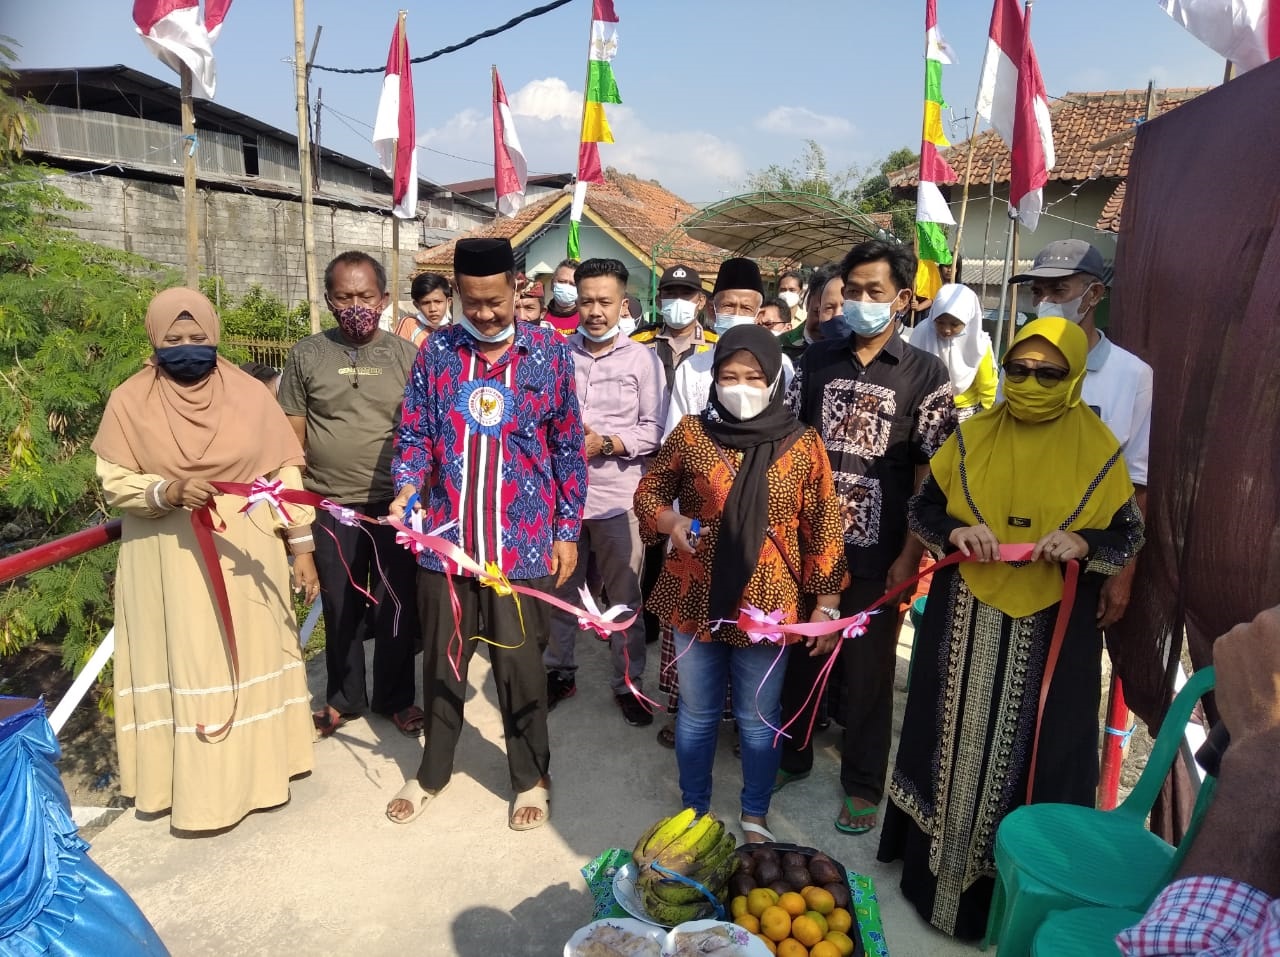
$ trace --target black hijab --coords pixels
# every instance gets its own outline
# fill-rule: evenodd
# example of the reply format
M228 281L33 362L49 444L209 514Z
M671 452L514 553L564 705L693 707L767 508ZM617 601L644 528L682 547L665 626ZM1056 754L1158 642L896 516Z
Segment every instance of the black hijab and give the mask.
M709 603L709 620L736 619L746 585L762 549L768 522L768 468L785 452L804 429L784 403L785 385L782 380L783 356L776 336L760 325L738 325L725 332L716 343L713 366L713 382L708 403L701 416L704 430L721 446L744 453L723 508L711 573ZM772 387L769 403L760 415L748 420L738 420L721 405L714 382L721 365L736 352L747 351L756 358Z

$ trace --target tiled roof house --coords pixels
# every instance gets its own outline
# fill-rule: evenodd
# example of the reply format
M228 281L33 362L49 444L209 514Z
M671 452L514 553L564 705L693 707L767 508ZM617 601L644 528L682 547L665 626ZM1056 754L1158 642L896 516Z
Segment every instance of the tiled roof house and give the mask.
M609 169L604 184L592 184L588 191L580 232L582 257L609 256L621 259L633 273L629 289L645 298L655 277L671 265L682 262L697 268L709 290L721 261L733 254L676 232L675 228L695 211L695 207L657 184ZM541 262L552 267L565 257L570 207L572 199L571 188L538 198L511 217L498 219L463 236L507 238L515 249L518 268L528 271ZM417 270L451 274L455 240L417 253Z

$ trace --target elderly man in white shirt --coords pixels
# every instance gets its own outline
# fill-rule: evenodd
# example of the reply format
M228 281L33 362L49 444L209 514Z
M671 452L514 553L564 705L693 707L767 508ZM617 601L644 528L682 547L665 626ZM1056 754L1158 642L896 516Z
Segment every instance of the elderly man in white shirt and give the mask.
M719 269L712 296L712 303L715 319L713 329L718 336L736 325L755 324L764 299L764 285L758 265L751 259L736 257L725 260ZM663 437L669 436L684 415L698 415L706 407L712 383L713 349L690 357L678 366L672 381L671 398ZM783 361L784 388L789 384L795 372L791 362L784 354Z

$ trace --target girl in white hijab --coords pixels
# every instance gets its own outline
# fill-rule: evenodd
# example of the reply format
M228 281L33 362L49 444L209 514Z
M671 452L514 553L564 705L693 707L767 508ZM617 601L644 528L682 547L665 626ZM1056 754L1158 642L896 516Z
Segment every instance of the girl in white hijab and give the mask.
M913 329L910 343L917 348L939 357L947 368L951 379L958 418L962 420L995 404L998 382L990 336L981 327L982 309L978 296L966 285L948 284L940 287L926 320Z

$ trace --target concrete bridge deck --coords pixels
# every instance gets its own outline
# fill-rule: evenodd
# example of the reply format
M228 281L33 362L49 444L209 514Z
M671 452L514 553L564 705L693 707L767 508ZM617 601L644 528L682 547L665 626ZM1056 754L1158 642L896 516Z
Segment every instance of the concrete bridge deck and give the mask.
M646 825L680 806L674 753L655 742L655 728L630 728L621 718L608 688L609 658L603 643L581 637L578 693L551 713L553 794L551 822L540 829L520 834L507 828L508 783L498 710L486 656L473 658L470 696L454 780L447 791L413 824L395 825L384 816L384 806L419 762L421 745L381 718L353 721L327 740L317 741L315 771L293 784L291 801L280 809L252 814L230 831L207 837L174 836L167 815L145 820L130 809L94 839L92 856L133 895L174 955L458 955L462 957L555 957L575 928L590 920L593 904L578 869L606 847L630 847ZM925 925L897 891L899 867L874 861L878 832L859 837L841 835L832 826L839 801L837 727L819 735L815 773L776 796L769 822L778 839L817 847L875 880L892 957L944 957L976 952ZM717 760L714 810L735 821L740 777L726 729ZM901 719L909 645L900 645L896 731ZM313 695L324 688L322 660L311 661L308 676ZM657 688L657 646L650 646L647 688Z

